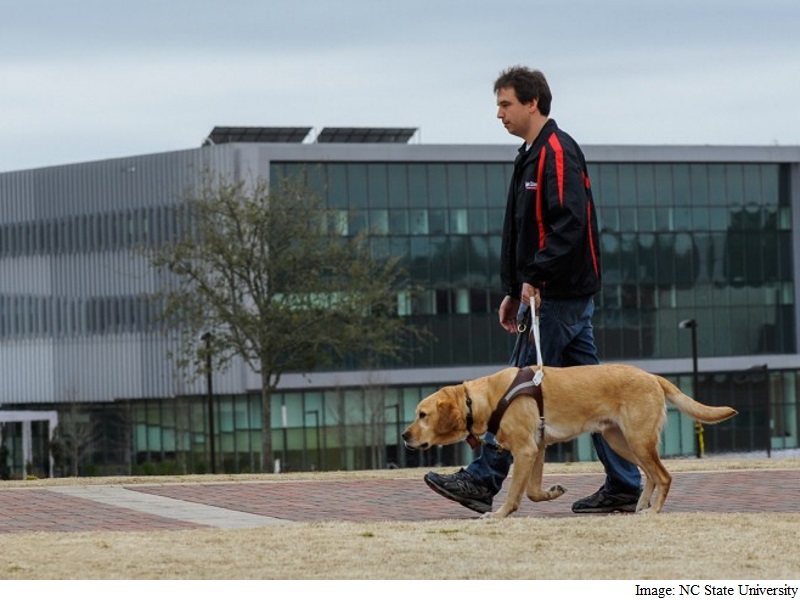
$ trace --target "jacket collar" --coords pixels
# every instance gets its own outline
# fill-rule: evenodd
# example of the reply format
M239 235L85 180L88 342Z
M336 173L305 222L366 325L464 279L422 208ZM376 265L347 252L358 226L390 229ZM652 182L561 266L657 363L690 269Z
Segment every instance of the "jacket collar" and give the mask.
M533 142L530 148L526 150L526 141L519 147L517 161L523 161L538 155L539 152L549 138L552 133L558 129L557 122L551 118L546 122Z

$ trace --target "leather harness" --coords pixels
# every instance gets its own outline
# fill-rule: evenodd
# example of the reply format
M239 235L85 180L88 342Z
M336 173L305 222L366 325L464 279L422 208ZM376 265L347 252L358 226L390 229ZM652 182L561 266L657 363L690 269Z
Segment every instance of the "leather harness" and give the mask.
M545 422L544 417L544 409L541 385L533 382L535 374L534 370L530 368L521 368L502 398L498 403L491 415L488 425L487 432L496 435L499 429L500 422L507 408L514 399L521 395L533 396L536 401L539 414L539 426L537 430L537 435L539 440L543 439ZM472 399L467 395L466 403L468 411L467 420L467 441L473 450L483 445L490 445L499 450L504 450L500 446L486 442L477 438L472 432L473 423L472 406Z

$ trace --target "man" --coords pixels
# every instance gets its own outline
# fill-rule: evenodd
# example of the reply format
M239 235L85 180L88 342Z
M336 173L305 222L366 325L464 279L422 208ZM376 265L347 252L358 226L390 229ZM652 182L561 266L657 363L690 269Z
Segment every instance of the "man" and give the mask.
M494 84L498 109L497 115L509 133L525 140L514 163L505 214L501 253L501 279L505 295L498 312L500 324L507 332L519 335L511 362L519 367L536 363L535 346L529 342L528 331L518 333L518 325L530 310L539 310L543 363L552 366L598 364L592 324L594 297L601 285L597 222L584 156L578 144L549 118L552 97L547 81L541 72L518 66L502 72ZM426 474L425 481L436 492L480 513L491 512L493 498L500 490L512 463L511 454L496 446L492 435L487 433L480 455L464 469L452 475ZM580 513L633 512L639 497L641 480L638 468L615 453L600 435L594 433L592 438L598 456L606 470L606 482L597 492L574 503L571 510Z

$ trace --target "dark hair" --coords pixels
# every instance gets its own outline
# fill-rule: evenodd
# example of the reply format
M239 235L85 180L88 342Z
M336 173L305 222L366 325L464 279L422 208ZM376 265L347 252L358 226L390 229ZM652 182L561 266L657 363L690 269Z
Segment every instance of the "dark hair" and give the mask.
M552 95L544 74L538 70L533 70L523 66L513 66L501 72L494 84L494 93L504 88L513 88L517 98L521 103L526 104L536 99L538 100L538 108L542 115L549 116L552 99Z

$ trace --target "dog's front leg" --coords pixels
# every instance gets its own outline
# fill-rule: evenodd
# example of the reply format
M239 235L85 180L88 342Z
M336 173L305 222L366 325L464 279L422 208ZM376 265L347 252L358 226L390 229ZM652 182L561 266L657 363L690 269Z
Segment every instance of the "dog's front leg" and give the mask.
M503 518L518 510L523 494L528 484L530 477L533 464L533 457L534 451L531 449L527 449L523 452L514 453L513 472L507 496L505 501L497 511L483 514L483 518Z
M552 486L545 491L542 487L543 467L546 447L542 444L537 449L530 477L527 488L527 494L529 499L535 502L546 501L552 500L559 497L565 493L566 489L562 486L558 484Z

